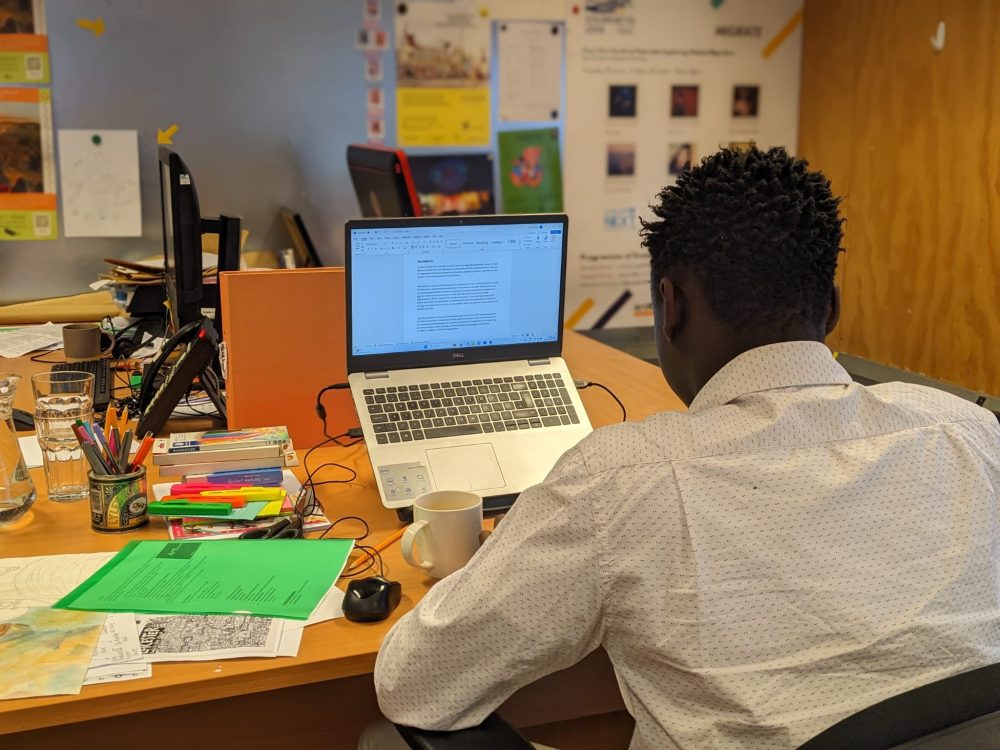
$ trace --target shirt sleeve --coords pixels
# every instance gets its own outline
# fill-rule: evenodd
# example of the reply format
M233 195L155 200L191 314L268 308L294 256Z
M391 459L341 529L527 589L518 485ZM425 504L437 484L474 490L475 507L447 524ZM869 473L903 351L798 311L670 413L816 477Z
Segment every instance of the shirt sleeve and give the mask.
M389 631L379 653L373 677L382 713L394 723L434 730L451 730L475 726L520 687L577 662L598 646L601 640L603 586L592 502L596 479L588 477L581 452L576 447L563 456L544 483L525 490L492 535L464 568L437 583L418 605Z

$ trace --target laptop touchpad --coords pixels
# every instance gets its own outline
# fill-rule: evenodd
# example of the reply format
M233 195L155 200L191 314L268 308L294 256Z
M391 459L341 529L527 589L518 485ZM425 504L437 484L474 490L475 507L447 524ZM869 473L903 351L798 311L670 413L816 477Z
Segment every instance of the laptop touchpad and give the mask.
M486 443L471 445L427 450L426 455L437 490L483 490L505 486L505 482L492 445Z

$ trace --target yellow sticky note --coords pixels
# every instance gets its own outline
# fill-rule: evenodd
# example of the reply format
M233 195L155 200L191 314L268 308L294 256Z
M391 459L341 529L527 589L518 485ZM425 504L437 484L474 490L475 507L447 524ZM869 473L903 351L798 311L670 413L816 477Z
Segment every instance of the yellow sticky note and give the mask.
M401 88L397 90L397 140L401 147L424 146L461 146L490 145L490 101L488 88L477 87L473 88Z
M281 513L284 500L275 500L267 503L257 514L257 518L278 516Z

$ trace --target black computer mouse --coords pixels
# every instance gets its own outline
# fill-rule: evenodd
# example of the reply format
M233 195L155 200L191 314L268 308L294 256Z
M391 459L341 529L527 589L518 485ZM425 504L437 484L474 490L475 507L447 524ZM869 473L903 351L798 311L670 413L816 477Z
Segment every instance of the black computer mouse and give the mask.
M342 607L346 619L356 622L373 622L385 619L398 605L401 599L401 584L378 576L374 576L361 579L353 580L349 583Z

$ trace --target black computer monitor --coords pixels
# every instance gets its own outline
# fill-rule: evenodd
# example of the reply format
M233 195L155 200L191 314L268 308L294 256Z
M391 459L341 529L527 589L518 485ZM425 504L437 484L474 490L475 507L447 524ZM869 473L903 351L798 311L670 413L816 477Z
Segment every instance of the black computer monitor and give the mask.
M361 210L362 216L391 218L421 216L420 206L406 155L400 150L370 146L350 145L347 150L348 167Z
M206 309L214 309L217 329L221 332L220 323L218 285L204 283L201 238L203 233L219 234L218 271L239 270L240 218L220 215L217 219L201 217L196 187L190 171L177 153L161 147L159 153L164 259L164 288L170 312L171 329L176 330L203 317Z

